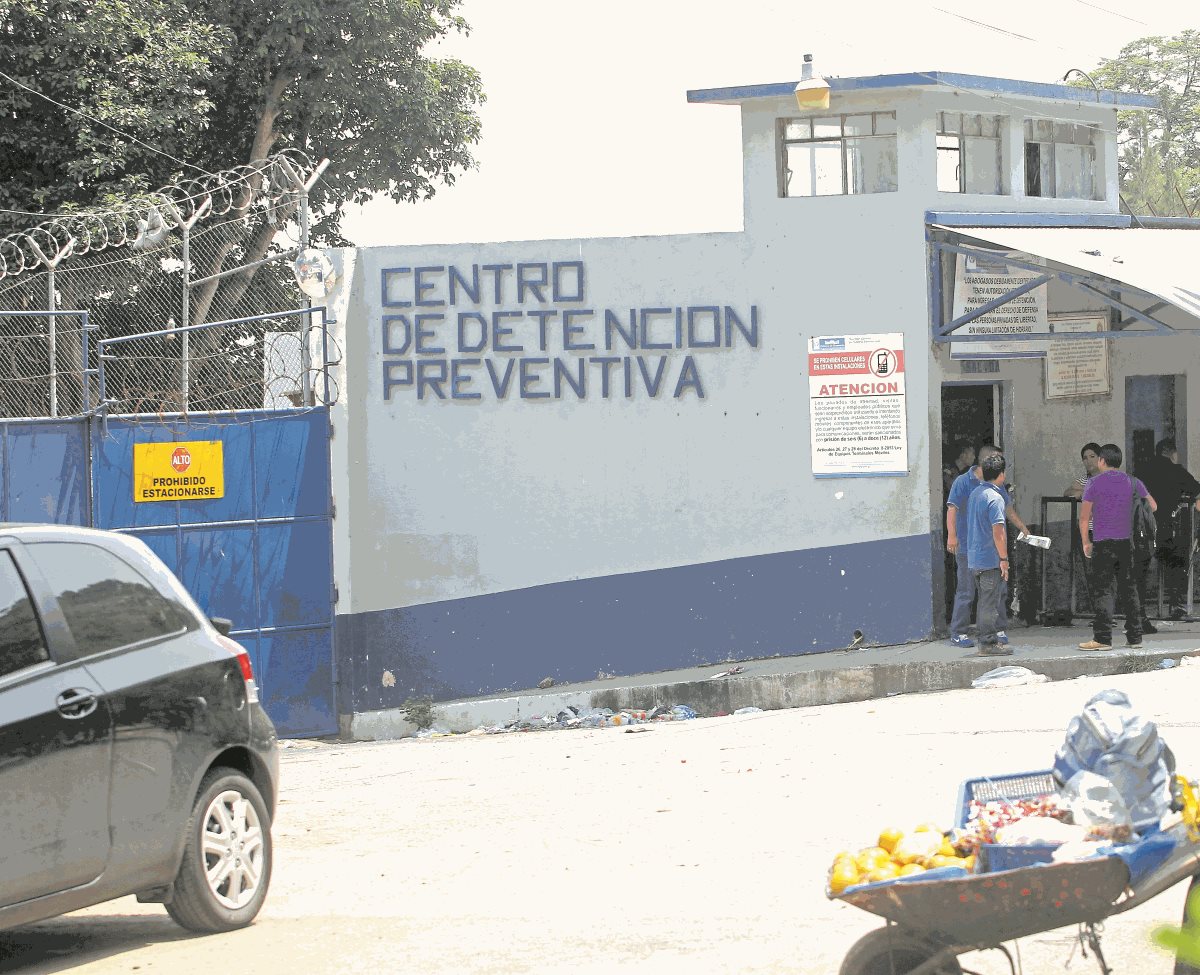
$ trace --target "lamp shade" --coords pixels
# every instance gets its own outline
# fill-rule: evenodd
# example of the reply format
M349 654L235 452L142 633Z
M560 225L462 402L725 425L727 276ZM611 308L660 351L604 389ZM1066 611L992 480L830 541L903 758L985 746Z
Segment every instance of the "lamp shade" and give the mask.
M828 109L830 104L830 86L823 78L811 78L800 82L796 85L795 93L798 109Z

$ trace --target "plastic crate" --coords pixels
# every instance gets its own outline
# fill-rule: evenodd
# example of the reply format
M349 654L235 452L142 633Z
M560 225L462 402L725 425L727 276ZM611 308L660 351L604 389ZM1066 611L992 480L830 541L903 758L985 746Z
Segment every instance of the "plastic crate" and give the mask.
M1000 800L1016 800L1037 798L1055 792L1057 787L1050 770L1045 770L965 779L960 787L956 812L956 826L966 826L972 799L984 802ZM1035 844L1016 846L1003 846L995 844L982 844L979 850L978 861L979 872L994 872L1050 862L1058 845L1046 844Z

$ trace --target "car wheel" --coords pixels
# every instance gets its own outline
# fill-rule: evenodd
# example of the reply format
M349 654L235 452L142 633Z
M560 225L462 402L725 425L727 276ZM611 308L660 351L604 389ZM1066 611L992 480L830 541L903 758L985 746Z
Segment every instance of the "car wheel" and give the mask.
M220 767L209 772L202 781L187 827L183 858L174 885L173 897L166 907L171 917L185 929L204 932L228 931L250 924L260 909L268 889L272 864L272 847L269 812L257 788L244 774Z

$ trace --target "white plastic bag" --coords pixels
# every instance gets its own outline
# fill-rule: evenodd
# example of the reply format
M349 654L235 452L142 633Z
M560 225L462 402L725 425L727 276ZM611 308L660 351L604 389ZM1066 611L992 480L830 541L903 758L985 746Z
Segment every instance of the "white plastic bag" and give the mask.
M1009 687L1040 683L1048 681L1048 677L1044 675L1035 673L1027 668L1018 666L1005 666L990 671L973 680L972 688Z
M1108 778L1086 770L1081 770L1071 777L1061 791L1064 802L1070 810L1074 823L1087 829L1088 838L1120 838L1128 836L1132 828L1131 814L1120 791Z

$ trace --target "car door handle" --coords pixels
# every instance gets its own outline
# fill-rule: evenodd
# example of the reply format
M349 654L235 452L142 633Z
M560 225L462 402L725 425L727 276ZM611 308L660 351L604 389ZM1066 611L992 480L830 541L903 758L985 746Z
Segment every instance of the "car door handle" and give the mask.
M61 715L69 719L79 719L87 716L95 711L98 703L95 695L91 690L80 688L73 688L59 694L56 700L56 706Z

